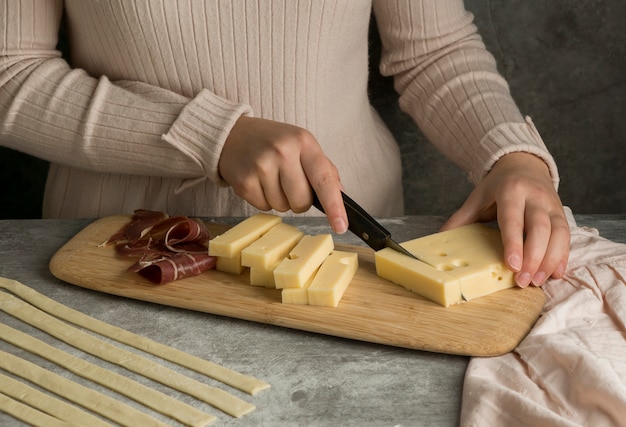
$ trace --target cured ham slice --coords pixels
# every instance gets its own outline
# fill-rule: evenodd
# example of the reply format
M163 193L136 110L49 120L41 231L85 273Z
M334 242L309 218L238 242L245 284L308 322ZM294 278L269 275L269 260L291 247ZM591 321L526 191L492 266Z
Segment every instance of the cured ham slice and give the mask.
M165 223L167 230L164 239L164 244L170 251L177 252L208 252L208 248L205 244L210 239L210 235L204 224L197 220L184 217L175 217L164 221L159 226L160 229Z
M198 275L208 270L215 268L216 262L216 258L207 254L193 254L181 252L169 256L148 261L139 261L131 266L127 271L136 272L153 283L164 284L188 277Z
M137 242L141 239L156 225L165 221L168 217L167 213L162 212L143 210L136 210L131 221L125 231L126 236L131 243Z
M126 240L133 244L139 241L154 225L163 221L169 217L166 213L162 212L139 209L140 210L135 210L131 222L124 226L100 246L103 246L110 242L115 242L123 240Z
M134 264L129 267L127 271L135 272L155 283L162 284L200 274L205 271L215 268L216 258L208 255L208 242L212 237L202 221L184 216L177 216L171 217L165 213L140 209L135 211L129 223L102 244L114 244L116 252L121 256L139 258Z

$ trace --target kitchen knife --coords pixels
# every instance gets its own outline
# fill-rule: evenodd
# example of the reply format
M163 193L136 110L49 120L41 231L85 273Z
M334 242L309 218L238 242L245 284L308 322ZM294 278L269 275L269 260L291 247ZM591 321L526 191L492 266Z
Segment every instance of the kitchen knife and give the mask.
M387 230L358 204L343 192L342 195L349 223L348 229L364 241L369 246L376 251L388 247L412 258L419 259L412 254L391 238L391 233ZM325 212L315 192L313 190L313 205L322 212Z

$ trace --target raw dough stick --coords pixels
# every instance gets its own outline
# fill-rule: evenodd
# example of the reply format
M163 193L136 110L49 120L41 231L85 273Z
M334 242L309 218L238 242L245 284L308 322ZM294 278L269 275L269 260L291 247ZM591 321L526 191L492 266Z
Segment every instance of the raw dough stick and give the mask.
M31 425L37 426L56 427L78 427L78 425L69 423L58 419L39 410L31 407L0 393L0 411L5 412L10 415Z
M0 351L0 368L29 381L60 396L72 401L121 425L130 427L143 426L158 426L167 427L165 424L149 415L106 395L76 383L7 352Z
M3 393L9 397L20 401L26 406L41 412L48 417L52 417L58 422L62 422L73 425L81 425L93 427L111 427L112 425L97 417L70 404L62 400L42 392L22 382L16 380L6 375L0 374L0 397ZM27 422L37 425L52 425L48 419L36 420L26 420L15 414L10 414Z
M255 406L232 395L220 389L208 386L198 381L170 369L151 360L111 344L95 337L53 317L21 300L5 292L0 292L0 309L13 316L79 349L151 379L204 401L230 415L238 418L254 410Z
M16 281L0 277L0 287L8 290L19 296L31 304L52 315L91 331L159 357L202 374L252 395L271 386L267 383L259 380L176 349L91 317L57 302Z
M81 359L54 347L25 333L0 323L0 339L8 342L59 365L78 375L95 382L132 399L154 410L179 421L184 424L194 427L203 427L216 420L214 416L202 412L191 406L177 400L165 394L136 382L121 375ZM85 425L93 426L93 423L85 423Z

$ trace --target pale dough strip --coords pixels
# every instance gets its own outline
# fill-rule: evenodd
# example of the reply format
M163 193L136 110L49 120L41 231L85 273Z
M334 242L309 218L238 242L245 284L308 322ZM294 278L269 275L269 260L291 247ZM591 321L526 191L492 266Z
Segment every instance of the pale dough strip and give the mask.
M217 408L230 415L238 418L254 410L255 406L215 387L211 387L139 355L115 346L67 324L52 316L5 292L0 292L0 309L13 316L79 349L105 360L197 398Z
M97 417L70 404L62 400L42 392L22 382L16 380L6 375L0 374L0 393L22 402L28 406L33 408L58 421L73 425L81 425L93 427L111 427L112 425ZM36 420L25 420L19 417L24 421L39 425L51 425L47 419Z
M0 393L0 411L4 412L31 425L37 426L54 427L79 427L79 425L69 423L51 416L37 409L31 407Z
M191 406L177 400L165 394L111 371L67 353L29 335L8 326L0 323L0 339L5 341L55 363L78 375L95 382L132 399L154 410L179 421L184 424L194 427L203 427L216 420L214 416L202 412ZM92 422L84 425L95 426Z
M7 352L0 351L0 368L29 381L60 396L72 401L121 425L129 427L144 426L153 426L166 427L166 425L153 417L106 395L76 383Z
M159 357L207 376L252 395L271 386L268 383L211 362L176 349L91 317L57 302L16 281L0 277L0 287L8 290L19 296L31 304L52 315L91 331Z

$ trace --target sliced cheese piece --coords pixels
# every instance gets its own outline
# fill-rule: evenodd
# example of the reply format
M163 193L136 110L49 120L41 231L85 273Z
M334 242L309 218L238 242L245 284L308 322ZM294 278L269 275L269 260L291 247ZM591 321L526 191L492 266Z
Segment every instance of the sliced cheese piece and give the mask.
M209 241L209 254L218 257L232 258L240 254L243 249L258 239L270 229L282 221L280 216L263 213L257 213L234 226L225 232L217 236Z
M483 224L476 223L454 229L426 236L401 244L417 257L432 265L440 271L444 271L459 279L461 292L464 299L468 301L507 288L514 286L514 273L506 267L503 256L504 251L500 231Z
M220 256L216 257L216 265L215 269L224 272L234 274L242 274L244 268L241 263L241 255L237 254L236 256L229 258Z
M337 251L333 251L323 262L308 289L308 304L318 306L336 307L355 274L358 268L358 256L355 252Z
M308 294L308 287L304 286L303 288L283 288L281 291L281 299L283 304L309 305Z
M288 288L302 288L317 269L334 249L334 243L330 234L322 234L313 236L305 235L284 260L275 268L274 273L275 284L277 289Z
M459 279L445 272L440 271L425 263L407 256L389 247L375 252L375 263L377 275L399 285L428 299L446 307L462 301Z
M288 256L290 252L305 234L295 227L284 223L279 223L271 229L263 236L242 251L242 264L250 267L250 284L254 286L262 286L270 288L275 288L274 269Z
M379 276L405 287L427 298L445 306L491 294L499 290L514 286L513 273L505 266L503 258L503 249L500 232L483 224L472 224L466 226L426 236L402 243L405 248L423 261L414 260L388 248L378 251L375 258L377 272Z
M301 288L283 288L281 291L281 299L283 304L288 304L309 305L308 290L310 285L315 277L319 269L311 275L311 276L305 285Z
M261 286L269 288L275 288L274 273L274 268L267 269L251 267L250 270L250 284L254 286Z
M287 224L281 222L273 227L257 240L253 242L241 251L241 261L242 265L256 269L269 270L273 269L281 261L288 256L290 249L291 251L304 235L304 233L294 226Z

